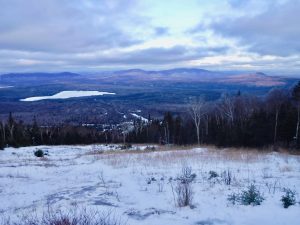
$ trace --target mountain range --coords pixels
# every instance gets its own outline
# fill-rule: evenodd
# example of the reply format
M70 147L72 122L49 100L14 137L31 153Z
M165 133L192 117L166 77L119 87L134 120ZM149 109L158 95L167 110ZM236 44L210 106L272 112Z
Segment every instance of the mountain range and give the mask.
M11 73L0 75L0 85L13 85L36 84L44 84L56 82L65 82L69 83L71 80L80 82L82 81L86 82L90 80L102 82L115 82L130 83L135 82L158 81L183 82L207 82L245 85L270 87L271 86L281 86L285 85L288 78L275 76L270 76L260 72L252 73L243 73L211 71L202 69L188 68L178 68L169 70L149 71L140 69L136 69L113 71L96 72L91 74L81 73L82 74L68 72L56 73Z

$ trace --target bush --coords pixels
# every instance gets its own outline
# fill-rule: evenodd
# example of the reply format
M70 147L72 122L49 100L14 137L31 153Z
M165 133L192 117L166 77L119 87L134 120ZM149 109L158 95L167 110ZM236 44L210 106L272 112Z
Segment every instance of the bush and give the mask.
M36 150L34 153L35 156L38 157L44 157L44 153L43 150L39 149L40 150Z
M282 196L281 201L282 203L284 208L288 208L289 206L297 204L296 203L296 197L295 199L296 192L291 190L292 189L286 189L284 190L285 194Z
M233 204L234 205L239 202L240 202L240 196L238 194L232 193L234 194L230 194L227 199L227 200Z
M248 188L248 190L242 192L242 194L240 196L240 201L242 205L251 205L255 206L256 205L260 205L263 201L264 199L259 191L254 184L251 184Z
M264 199L260 192L257 189L254 184L251 184L248 188L248 190L244 191L240 194L236 194L234 193L228 196L227 200L231 202L233 204L239 203L243 205L254 205L252 206L260 205L263 201Z
M192 171L191 167L185 167L182 169L182 173L177 179L177 185L175 190L177 197L177 204L179 207L192 206L193 192L192 187L192 183L196 177L196 174L192 173Z
M231 185L232 179L232 174L230 170L226 170L228 171L224 171L221 175L221 176L223 180L226 185Z
M125 143L125 144L120 146L120 149L123 150L129 149L133 147L132 146L130 143Z
M153 146L148 146L144 149L147 151L155 151L157 149Z
M219 175L218 176L217 172L213 171L209 171L209 178L208 179L210 180L214 178L217 178Z

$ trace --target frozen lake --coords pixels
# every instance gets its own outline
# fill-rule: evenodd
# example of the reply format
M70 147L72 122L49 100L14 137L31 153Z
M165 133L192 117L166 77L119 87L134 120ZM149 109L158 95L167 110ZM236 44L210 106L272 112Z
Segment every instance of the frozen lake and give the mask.
M98 96L107 95L115 95L115 93L106 92L92 91L63 91L61 92L60 92L51 96L44 96L30 97L23 99L19 100L21 101L30 102L34 101L59 99L77 98L80 97Z

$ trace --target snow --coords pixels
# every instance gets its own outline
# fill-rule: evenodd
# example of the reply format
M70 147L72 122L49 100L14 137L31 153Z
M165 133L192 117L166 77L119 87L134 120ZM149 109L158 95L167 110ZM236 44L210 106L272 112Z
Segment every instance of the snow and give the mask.
M7 148L0 152L0 217L10 216L14 218L29 211L36 210L38 214L49 204L53 207L71 208L75 203L83 207L96 209L101 211L112 210L116 215L120 215L128 224L159 225L171 224L176 225L188 224L213 225L250 225L254 224L275 225L294 225L299 224L300 204L284 209L280 201L284 188L290 188L297 191L297 201L299 201L300 185L300 156L283 153L264 153L256 151L204 148L180 149L173 147L134 145L132 149L126 150L120 150L120 145L88 145L86 146L45 146L16 148ZM180 173L183 166L190 166L197 176L192 185L194 194L193 203L194 208L186 207L180 208L175 205L171 186L177 184L173 181ZM253 182L263 194L265 201L259 206L232 205L227 200L227 195L244 190ZM209 171L214 171L220 174L226 170L230 170L233 175L232 185L225 185L221 178L209 180ZM41 149L49 154L43 158L38 158L32 153L37 149ZM153 151L152 147L157 149Z
M106 92L92 91L64 91L60 92L51 96L45 96L31 97L19 100L22 101L29 102L33 101L37 101L51 99L65 99L79 97L99 96L104 95L115 95L115 93Z
M148 119L145 118L136 114L137 113L131 113L132 116L141 120L146 123L148 122Z

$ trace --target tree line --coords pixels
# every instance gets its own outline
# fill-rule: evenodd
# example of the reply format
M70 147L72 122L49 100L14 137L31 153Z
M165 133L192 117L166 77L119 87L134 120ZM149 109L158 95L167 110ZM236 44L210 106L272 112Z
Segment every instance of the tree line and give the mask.
M300 145L299 136L300 114L300 82L290 90L277 88L272 89L269 93L262 97L246 95L239 92L234 95L224 94L218 101L212 102L205 102L202 98L194 99L187 104L185 113L175 114L167 111L162 119L151 119L147 122L141 120L137 120L132 124L125 123L117 128L106 130L97 130L96 128L77 126L65 124L53 126L39 126L35 118L32 124L25 124L21 121L16 121L10 112L7 121L0 122L0 150L9 145L15 147L37 145L62 145L81 144L104 143L151 143L185 145L192 144L211 144L224 147L230 146L239 147L259 147L272 146L275 150L279 147L294 148L299 149Z
M299 134L300 112L300 82L290 90L278 88L274 88L266 95L262 97L244 95L239 92L231 96L224 94L221 99L215 102L206 102L201 98L190 102L187 107L186 114L173 116L169 111L164 116L163 120L154 120L150 123L144 126L138 126L134 130L128 134L128 141L141 143L146 142L173 144L211 144L224 147L230 146L241 147L261 147L272 146L275 150L279 147L294 148L300 148Z
M31 124L25 124L21 121L16 121L10 112L7 122L0 122L0 149L10 146L15 147L29 146L40 145L62 145L83 144L102 143L106 141L106 135L97 131L96 129L92 129L80 126L76 126L72 125L64 124L52 126L39 126L34 117L34 122Z

